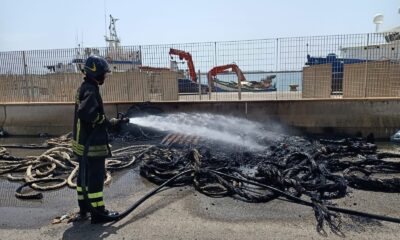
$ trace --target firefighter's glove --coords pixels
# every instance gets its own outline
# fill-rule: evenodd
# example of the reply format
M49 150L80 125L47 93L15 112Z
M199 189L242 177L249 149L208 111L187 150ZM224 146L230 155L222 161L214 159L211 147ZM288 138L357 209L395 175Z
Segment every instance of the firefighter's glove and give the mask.
M111 126L115 126L119 125L120 121L120 119L115 118L111 118L109 122L110 122Z

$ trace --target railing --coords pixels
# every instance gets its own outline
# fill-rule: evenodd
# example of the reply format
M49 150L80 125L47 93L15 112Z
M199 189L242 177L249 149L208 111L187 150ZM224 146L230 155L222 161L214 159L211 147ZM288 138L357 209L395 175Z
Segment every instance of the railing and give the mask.
M77 48L67 49L0 52L0 103L21 102L73 102L75 93L84 77L80 70L87 56L91 54L96 54L106 57L113 71L101 88L105 102L180 101L204 101L273 100L323 98L327 99L336 98L400 97L400 40L398 33L363 34L286 38L238 41L136 46L129 46L118 49L100 48ZM244 74L246 81L238 82L238 75L228 68L211 78L207 74L213 67L235 63ZM169 54L171 48L178 49L189 53L192 58L197 77L196 81L190 79L187 60Z

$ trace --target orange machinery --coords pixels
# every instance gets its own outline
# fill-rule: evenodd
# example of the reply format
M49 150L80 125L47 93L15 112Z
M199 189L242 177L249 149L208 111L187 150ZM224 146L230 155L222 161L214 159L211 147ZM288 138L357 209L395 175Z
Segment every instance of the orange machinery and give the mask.
M189 74L193 82L197 82L197 76L192 58L191 54L187 52L184 51L171 48L169 52L169 56L170 54L172 59L172 55L176 55L178 56L180 60L186 60L188 65L189 70Z
M235 72L238 77L239 82L246 81L246 79L243 73L239 67L235 64L228 64L226 65L216 66L209 71L207 75L207 78L210 83L213 83L213 81L212 81L218 73L224 73L229 72L229 70L230 68L232 72Z

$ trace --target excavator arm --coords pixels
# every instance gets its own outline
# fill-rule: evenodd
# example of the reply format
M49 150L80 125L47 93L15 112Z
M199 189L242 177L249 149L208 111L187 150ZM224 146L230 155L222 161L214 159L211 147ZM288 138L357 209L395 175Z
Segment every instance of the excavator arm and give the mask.
M192 58L191 54L187 52L184 51L171 48L169 52L170 55L178 55L181 60L183 59L187 61L189 72L191 79L193 82L197 82L197 76Z
M239 82L246 81L246 79L243 73L239 67L235 64L226 64L228 65L217 66L213 68L209 71L207 75L208 81L214 80L212 79L218 74L224 72L229 72L229 70L230 68L232 72L235 72L238 77Z

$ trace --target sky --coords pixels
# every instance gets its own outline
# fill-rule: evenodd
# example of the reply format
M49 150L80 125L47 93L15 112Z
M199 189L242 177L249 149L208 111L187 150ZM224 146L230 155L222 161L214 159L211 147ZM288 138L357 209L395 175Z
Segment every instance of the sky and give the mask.
M106 27L108 31L109 14L121 20L117 21L117 31L123 46L224 41L309 36L362 33L375 32L375 26L372 21L374 15L381 12L384 16L384 22L381 26L381 30L389 29L400 25L400 0L278 0L274 1L260 0L201 0L195 1L185 0L77 0L0 0L0 51L7 51L75 48L78 42L87 47L102 47L106 45L104 38Z

